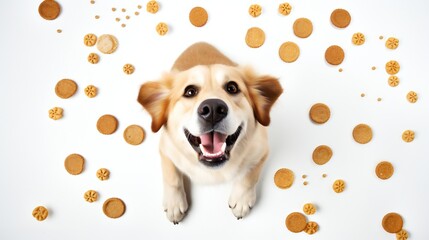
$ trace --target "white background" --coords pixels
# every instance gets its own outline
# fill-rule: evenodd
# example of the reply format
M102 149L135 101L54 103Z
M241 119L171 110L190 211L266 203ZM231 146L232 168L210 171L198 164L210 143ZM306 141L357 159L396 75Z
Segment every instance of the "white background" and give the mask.
M429 167L428 92L429 20L428 3L424 1L291 1L294 10L288 17L277 13L278 1L160 1L160 11L154 15L145 12L146 1L127 1L99 0L93 5L88 1L60 1L62 12L57 20L47 21L38 16L39 1L16 0L0 2L0 92L1 123L0 128L0 239L268 239L396 239L381 228L382 217L389 212L400 212L411 239L428 239L427 222L429 195ZM158 145L159 134L150 133L150 117L136 101L139 87L143 82L156 79L164 72L169 70L175 59L186 47L197 41L209 41L237 63L254 66L259 73L278 76L285 91L273 109L270 130L271 155L261 176L257 203L249 216L239 221L234 218L227 205L230 184L218 186L192 186L191 206L186 220L175 226L167 220L162 208L162 183ZM284 220L289 213L302 210L302 205L312 201L318 208L317 213L307 218L320 224L320 231L313 235L291 233L285 227ZM109 33L118 37L119 47L113 55L102 55L97 49L84 46L82 37L88 33L100 34ZM103 201L111 197L122 198L128 207L125 215L118 219L107 218L102 211ZM309 107L318 102L326 103L331 109L331 119L324 125L315 125L308 118ZM138 124L146 129L146 140L139 146L127 145L121 135L129 124ZM300 45L301 55L295 63L283 63L278 56L278 48L284 41L292 41ZM77 152L86 158L85 171L77 176L69 175L63 167L65 156ZM273 183L273 174L281 167L292 169L297 177L294 184L289 190L280 190ZM96 121L102 114L113 114L119 119L119 128L112 136L101 135L96 128ZM260 49L251 49L243 42L247 29L254 26L262 28L266 34L266 43ZM71 99L60 99L55 95L54 86L62 78L74 79L80 87ZM359 123L367 123L373 128L374 140L363 146L352 140L352 128ZM313 22L314 32L307 40L293 36L292 25L298 17L307 17ZM334 44L342 46L346 54L344 62L338 67L329 66L324 59L325 48ZM329 22L330 13L337 8L345 8L351 13L352 23L345 29L337 29ZM384 64L393 58L401 64L399 87L388 87ZM318 166L311 159L313 149L322 143L333 148L334 156L326 165ZM189 23L188 14L193 6L201 6L208 10L209 18L206 26L198 29ZM373 170L381 160L388 160L396 167L393 177L385 181L378 179ZM49 217L43 222L36 221L31 215L33 208L40 204L49 208ZM91 188L100 193L100 200L91 204L84 201L82 194ZM64 108L64 117L57 121L48 118L48 110L56 106ZM94 174L101 166L110 169L112 178L102 183ZM264 10L258 18L249 17L247 10L251 3L259 3ZM332 182L341 178L348 184L344 193L337 194L332 191ZM354 32L364 32L367 41L361 46L354 46L350 41ZM99 87L99 95L91 100L82 91L89 83ZM397 50L385 49L384 42L391 35L401 40ZM171 30L162 38L154 31L157 22L166 22ZM412 143L402 142L401 135L405 129L413 129L417 136ZM97 65L88 64L86 57L92 52L100 53L101 59ZM419 101L410 105L405 96L411 89L418 93ZM121 71L124 63L131 63L137 68L134 74L126 75ZM302 174L307 174L309 185L303 186ZM115 21L116 17L122 18L120 24Z

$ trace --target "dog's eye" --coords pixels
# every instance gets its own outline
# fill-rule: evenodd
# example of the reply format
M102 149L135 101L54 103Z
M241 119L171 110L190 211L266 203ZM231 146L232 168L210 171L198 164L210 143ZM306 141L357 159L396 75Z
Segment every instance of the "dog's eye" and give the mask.
M196 86L192 85L190 85L185 88L183 96L189 98L196 96L198 93L198 88Z
M225 86L225 90L230 94L236 94L240 92L239 88L236 82L232 81L228 82Z

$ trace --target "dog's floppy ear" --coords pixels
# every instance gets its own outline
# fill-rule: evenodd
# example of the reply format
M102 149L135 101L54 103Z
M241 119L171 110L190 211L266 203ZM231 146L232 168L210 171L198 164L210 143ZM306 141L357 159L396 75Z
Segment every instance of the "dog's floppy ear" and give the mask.
M146 83L141 86L138 97L138 102L148 111L152 118L151 128L153 132L157 132L167 121L168 117L167 111L169 104L170 84L171 76L165 75L162 80L156 81L151 81Z
M249 92L249 96L251 100L255 117L258 122L264 126L268 126L270 122L270 112L271 108L280 95L282 94L283 90L277 78L268 75L262 76L257 76L249 70L247 70L245 76L245 80Z

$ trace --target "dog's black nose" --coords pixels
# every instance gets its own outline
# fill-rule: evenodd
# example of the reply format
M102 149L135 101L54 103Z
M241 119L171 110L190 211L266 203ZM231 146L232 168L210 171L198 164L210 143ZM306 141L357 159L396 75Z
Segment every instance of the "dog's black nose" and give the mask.
M203 101L200 105L198 109L198 114L201 118L207 122L214 124L218 123L219 122L227 116L228 112L228 108L225 102L219 99L209 99L204 101Z

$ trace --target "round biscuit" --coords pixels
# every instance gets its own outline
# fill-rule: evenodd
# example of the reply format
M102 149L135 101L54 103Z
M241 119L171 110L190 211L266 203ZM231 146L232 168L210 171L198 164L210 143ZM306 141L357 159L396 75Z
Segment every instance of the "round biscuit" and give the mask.
M117 129L118 125L118 120L112 115L107 114L100 117L97 122L97 128L100 133L107 135L113 134Z
M315 163L319 165L323 165L327 163L331 158L333 154L333 153L330 147L325 145L321 145L317 147L316 147L314 151L313 150L312 158Z
M296 233L298 233L304 230L306 226L307 222L306 216L301 213L297 212L293 212L288 215L285 221L286 226L289 231Z
M289 63L293 62L297 60L300 54L300 50L298 46L298 45L293 42L285 42L280 46L279 51L279 55L281 59L285 62Z
M54 0L44 0L44 1L40 3L38 10L40 16L46 20L52 20L56 19L59 15L61 11L61 7L60 7L59 3Z
M98 37L97 48L99 51L105 54L110 54L116 51L118 44L116 37L110 34L104 34Z
M120 199L118 198L108 198L104 203L102 208L104 213L107 217L114 218L118 218L122 216L125 213L126 207L125 203Z
M124 131L123 136L126 142L132 145L138 145L142 143L145 137L145 133L143 128L137 125L129 125Z
M58 97L65 99L69 98L75 94L77 90L77 83L70 79L63 79L59 81L58 81L55 87L55 92Z
M193 26L194 25L196 27L201 27L205 25L207 23L208 19L208 14L206 10L204 8L200 7L195 7L190 11L189 16L189 20Z
M274 176L274 182L276 186L282 189L286 189L292 186L292 185L294 181L294 174L292 170L286 168L282 168L278 170L277 171Z
M77 154L70 154L70 155L66 157L64 164L65 168L67 171L69 173L73 175L77 175L81 173L82 172L84 168L85 160L81 155Z
M257 27L251 27L253 28L249 28L246 34L245 41L248 46L252 48L258 48L264 44L265 40L265 34L263 30Z
M305 18L300 18L296 20L295 21L293 25L293 31L296 36L302 38L306 38L310 36L313 30L313 26L311 21L309 19Z
M309 112L310 119L314 122L320 124L322 124L326 122L330 119L330 110L328 106L322 103L315 103L311 108Z
M381 161L383 162L378 163L375 170L377 177L383 180L389 179L393 174L394 172L394 168L392 164L390 162L386 161Z
M353 130L352 135L355 141L361 144L365 144L371 141L373 135L371 127L365 124L360 124L356 126L355 127Z
M403 225L403 220L401 216L397 213L392 212L385 215L382 220L382 226L386 232L391 233L396 233L400 231L402 229Z
M340 46L334 45L331 46L326 49L325 54L325 58L328 63L332 65L338 65L342 63L344 59L345 55L344 51L343 50Z
M331 14L330 19L333 25L339 28L345 28L349 25L351 21L351 17L349 12L347 10L341 9L335 9Z

